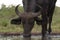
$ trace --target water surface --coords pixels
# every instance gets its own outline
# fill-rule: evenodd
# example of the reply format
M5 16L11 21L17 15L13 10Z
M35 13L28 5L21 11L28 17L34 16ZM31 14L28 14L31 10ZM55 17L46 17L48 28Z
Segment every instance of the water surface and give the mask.
M22 34L21 36L4 36L0 35L0 40L42 40L42 37L40 36L33 36L30 38L23 38ZM60 40L60 35L50 35L52 36L45 37L45 40Z

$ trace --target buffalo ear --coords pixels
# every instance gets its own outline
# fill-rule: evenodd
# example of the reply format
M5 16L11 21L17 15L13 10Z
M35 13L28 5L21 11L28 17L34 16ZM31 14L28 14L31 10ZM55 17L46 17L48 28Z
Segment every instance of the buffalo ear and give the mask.
M37 16L35 19L37 25L42 25L42 19L38 18Z
M17 25L21 24L21 18L16 18L11 20L11 24L13 24Z

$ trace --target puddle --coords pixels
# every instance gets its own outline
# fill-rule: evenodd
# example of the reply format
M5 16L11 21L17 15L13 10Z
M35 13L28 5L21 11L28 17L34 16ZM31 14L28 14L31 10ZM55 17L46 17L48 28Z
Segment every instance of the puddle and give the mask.
M23 38L23 36L22 35L18 36L4 36L0 35L0 40L42 40L42 37L40 36L31 36L31 38ZM60 35L49 35L51 36L47 35L49 36L44 39L47 40L60 40Z

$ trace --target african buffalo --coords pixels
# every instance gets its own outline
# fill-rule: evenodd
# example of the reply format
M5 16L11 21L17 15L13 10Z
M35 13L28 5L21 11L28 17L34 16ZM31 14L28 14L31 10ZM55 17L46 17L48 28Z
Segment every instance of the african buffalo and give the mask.
M31 7L31 3L33 6L32 7L32 11L36 13L36 12L40 11L40 7L38 7L41 6L43 11L42 10L41 16L42 14L42 25L41 23L42 27L42 31L43 37L45 35L47 30L48 30L49 35L50 34L52 30L51 31L51 26L53 14L54 13L55 5L57 0L32 0L34 1L30 0L25 0L27 1L24 0L23 1L23 7L25 8L25 12L26 10L27 12L31 10L27 9ZM49 26L48 29L47 29L47 25L49 22ZM36 20L36 22L39 22L39 20ZM34 2L34 6L33 4ZM38 6L36 5L40 5ZM26 3L27 2L27 5Z
M21 18L20 22L21 21L22 22L24 30L24 34L26 34L23 36L27 36L30 35L32 29L34 24L34 21L36 21L38 25L42 25L42 36L46 36L44 35L48 32L47 31L48 29L48 31L49 35L51 32L51 24L54 11L55 7L55 4L57 0L23 0L24 13L20 15L18 10L17 9L18 5L15 10L16 12L19 16L19 18ZM42 18L42 20L41 20L37 17L40 15L43 15L41 16ZM48 24L49 22L49 26L48 28L47 30L47 23ZM39 13L40 10L41 13ZM41 9L42 9L42 10L41 11ZM33 14L32 15L32 13L33 13ZM39 14L39 15L38 15L38 14Z

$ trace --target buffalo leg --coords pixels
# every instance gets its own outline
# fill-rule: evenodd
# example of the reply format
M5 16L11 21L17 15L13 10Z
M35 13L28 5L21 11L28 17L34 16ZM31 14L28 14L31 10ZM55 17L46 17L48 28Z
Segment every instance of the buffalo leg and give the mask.
M49 26L48 30L49 34L50 34L52 30L51 27L52 19L55 7L55 5L52 5L54 6L50 9L49 16Z
M42 17L42 37L46 37L45 36L47 32L47 19L46 10L43 10Z
M46 33L47 29L47 19L45 15L42 19L42 36L44 37Z

